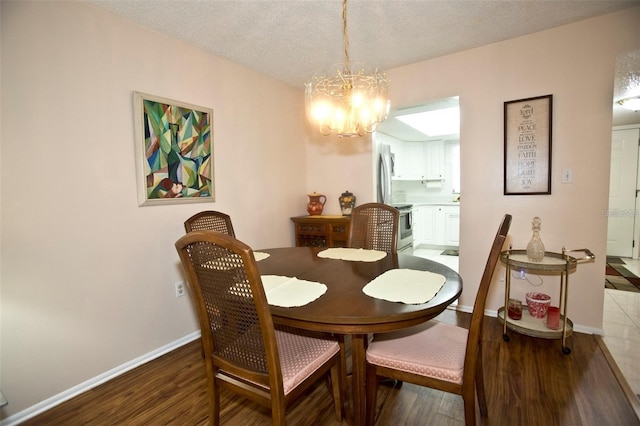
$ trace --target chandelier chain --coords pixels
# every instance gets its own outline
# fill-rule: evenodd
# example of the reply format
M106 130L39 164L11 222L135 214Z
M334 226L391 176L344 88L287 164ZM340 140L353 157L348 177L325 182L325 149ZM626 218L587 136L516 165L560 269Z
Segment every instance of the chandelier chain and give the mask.
M343 30L344 52L344 68L345 72L350 72L351 68L350 69L349 50L349 42L347 28L347 0L343 0Z

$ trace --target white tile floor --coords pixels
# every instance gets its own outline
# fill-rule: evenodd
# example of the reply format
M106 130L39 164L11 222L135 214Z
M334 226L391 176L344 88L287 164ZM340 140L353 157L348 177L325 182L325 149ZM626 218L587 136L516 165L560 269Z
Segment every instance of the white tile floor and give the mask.
M606 289L605 292L603 317L604 341L630 386L636 394L640 396L640 293L636 293L610 289ZM624 258L625 268L640 277L640 260Z
M441 255L441 253L444 249L418 248L420 249L415 249L413 254L414 256L423 257L440 263L445 265L458 272L458 256L445 255Z
M636 394L640 396L640 293L629 292L602 288L605 292L603 317L604 341L630 386ZM441 255L442 249L432 249L420 248L414 251L415 256L424 257L444 264L458 272L458 256ZM626 268L640 277L640 260L624 258Z

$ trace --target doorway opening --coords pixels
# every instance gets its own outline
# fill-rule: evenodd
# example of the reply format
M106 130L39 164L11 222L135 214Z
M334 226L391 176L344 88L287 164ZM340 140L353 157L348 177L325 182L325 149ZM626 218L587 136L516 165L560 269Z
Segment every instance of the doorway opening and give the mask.
M387 120L381 123L374 136L374 145L377 150L390 150L393 161L393 170L391 174L391 204L412 204L413 255L429 258L459 271L459 241L461 186L460 149L460 117L459 96L426 101L416 105L402 106L392 109Z

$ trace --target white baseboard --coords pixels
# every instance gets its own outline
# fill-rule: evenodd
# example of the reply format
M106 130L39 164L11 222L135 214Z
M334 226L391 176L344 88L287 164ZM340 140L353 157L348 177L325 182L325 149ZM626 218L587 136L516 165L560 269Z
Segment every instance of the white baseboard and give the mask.
M161 356L197 339L200 338L200 331L197 331L179 339L106 372L36 404L9 417L0 421L0 426L10 426L17 425L42 413L74 397L117 377L135 368Z

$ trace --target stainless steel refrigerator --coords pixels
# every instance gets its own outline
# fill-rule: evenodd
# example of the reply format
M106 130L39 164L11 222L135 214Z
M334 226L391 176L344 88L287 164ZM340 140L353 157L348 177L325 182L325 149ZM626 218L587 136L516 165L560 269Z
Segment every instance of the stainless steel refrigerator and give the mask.
M412 214L412 204L394 204L392 197L392 179L394 175L394 157L390 150L390 146L385 144L380 144L378 153L377 188L378 196L378 202L391 205L398 209L400 214L399 220L398 237L398 252L405 254L413 254Z
M392 178L394 174L394 158L389 145L381 144L378 151L377 187L377 198L378 202L391 205L392 203Z

